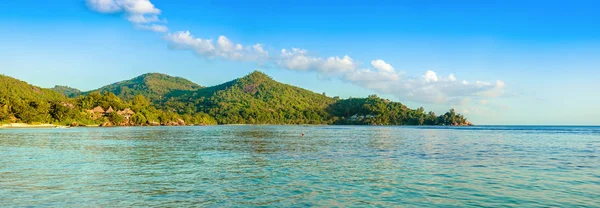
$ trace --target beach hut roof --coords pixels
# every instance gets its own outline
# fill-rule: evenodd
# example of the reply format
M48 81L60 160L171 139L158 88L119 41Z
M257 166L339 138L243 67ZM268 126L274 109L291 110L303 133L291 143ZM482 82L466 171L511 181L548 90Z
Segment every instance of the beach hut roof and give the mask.
M92 112L95 113L103 113L105 112L103 108L100 106L98 106L94 108L90 111Z
M132 115L136 113L134 112L129 108L127 108L121 111L116 112L121 115Z
M105 111L107 112L105 113L111 113L115 111L113 109L112 106L109 106L109 109Z

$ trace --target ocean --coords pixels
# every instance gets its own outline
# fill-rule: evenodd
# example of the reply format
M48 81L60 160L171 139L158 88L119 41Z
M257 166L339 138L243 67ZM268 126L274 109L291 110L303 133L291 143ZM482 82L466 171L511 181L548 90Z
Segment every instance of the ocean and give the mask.
M600 207L600 127L570 126L485 126L463 127L386 127L364 126L207 126L203 127L129 127L107 128L33 129L0 129L0 207L144 207L148 206L171 207L355 207L578 207Z

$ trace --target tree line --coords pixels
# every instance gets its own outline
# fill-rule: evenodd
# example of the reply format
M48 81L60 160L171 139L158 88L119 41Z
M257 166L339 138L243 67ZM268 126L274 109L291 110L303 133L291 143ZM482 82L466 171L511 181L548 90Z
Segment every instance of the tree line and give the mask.
M466 118L452 109L441 115L437 115L433 112L426 112L423 108L411 109L399 102L394 102L372 95L365 98L340 99L278 82L260 72L254 72L246 76L220 85L205 88L184 79L161 74L146 74L133 79L112 84L95 91L83 92L64 86L56 86L53 90L36 87L19 80L0 75L0 123L52 123L64 125L167 125L197 124L201 125L222 124L332 124L355 125L470 125ZM105 110L111 108L113 112L101 113L89 112L98 106ZM134 112L126 118L120 111L127 110Z

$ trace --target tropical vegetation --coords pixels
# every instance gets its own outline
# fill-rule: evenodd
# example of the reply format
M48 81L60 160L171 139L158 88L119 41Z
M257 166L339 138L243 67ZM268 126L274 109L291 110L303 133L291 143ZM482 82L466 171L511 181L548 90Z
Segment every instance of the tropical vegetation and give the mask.
M0 75L0 123L52 123L66 125L101 125L105 126L118 125L201 125L224 124L334 124L357 125L471 125L464 116L456 113L453 109L439 116L432 112L426 112L423 108L411 109L399 102L395 102L372 95L366 98L358 98L340 99L278 82L265 74L256 71L244 77L211 87L203 87L183 78L155 73L145 74L132 79L108 85L98 89L86 92L60 85L50 89L44 89L10 77Z

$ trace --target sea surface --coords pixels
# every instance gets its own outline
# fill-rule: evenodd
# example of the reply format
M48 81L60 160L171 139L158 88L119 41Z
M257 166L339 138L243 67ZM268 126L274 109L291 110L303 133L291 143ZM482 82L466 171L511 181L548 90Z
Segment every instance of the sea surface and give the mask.
M600 207L600 127L503 126L449 127L380 127L358 126L210 126L206 127L146 127L46 129L0 129L0 207L129 207L133 206L188 207L252 207L256 206L293 207L323 206L328 207L481 207Z

